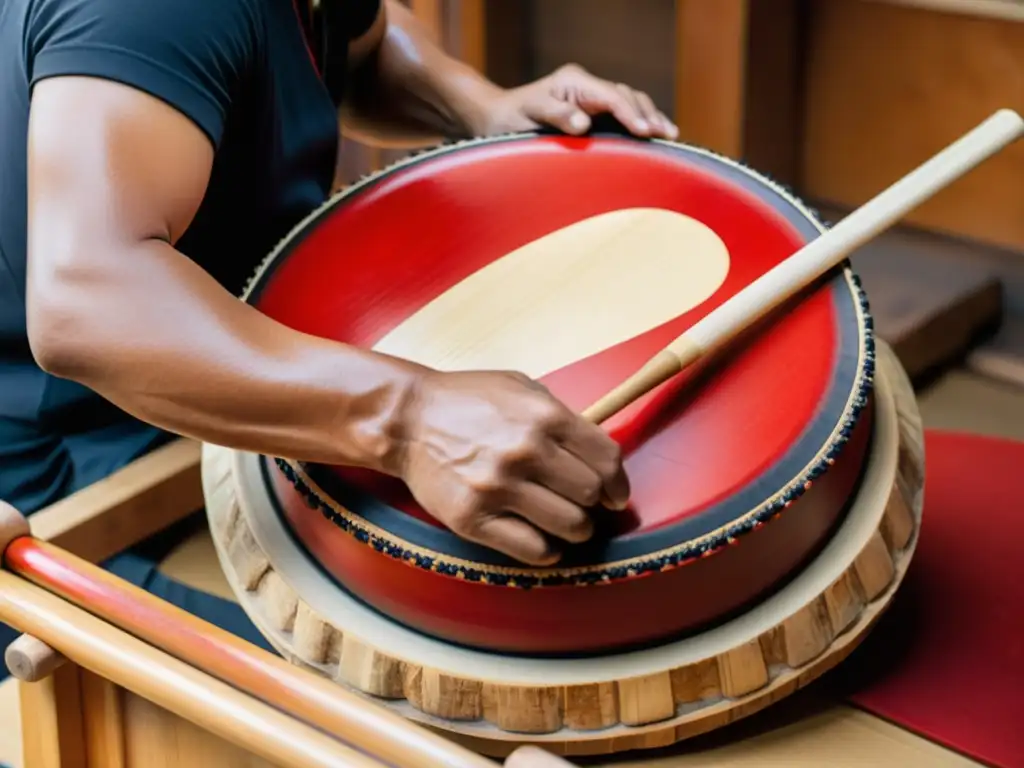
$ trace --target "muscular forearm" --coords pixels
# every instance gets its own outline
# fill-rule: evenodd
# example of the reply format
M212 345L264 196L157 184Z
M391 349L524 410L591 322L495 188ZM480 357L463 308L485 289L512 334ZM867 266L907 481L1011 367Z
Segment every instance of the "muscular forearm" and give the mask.
M454 138L476 134L485 116L485 105L504 91L469 66L448 55L431 37L426 29L403 4L388 0L386 9L388 21L386 31L379 47L355 72L351 108L365 116L398 117Z
M295 332L234 298L192 262L161 240L147 240L107 260L118 268L81 269L82 260L62 275L56 266L31 278L48 284L30 306L30 338L40 363L57 375L82 382L135 416L173 432L234 448L304 460L366 466L390 472L401 442L396 418L419 370L411 364Z

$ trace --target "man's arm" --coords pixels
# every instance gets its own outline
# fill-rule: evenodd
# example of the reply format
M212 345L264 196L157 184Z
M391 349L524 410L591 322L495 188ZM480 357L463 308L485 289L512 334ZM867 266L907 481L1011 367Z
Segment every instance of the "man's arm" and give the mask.
M447 54L405 6L395 0L383 0L375 24L349 48L354 80L346 103L345 131L356 136L375 133L380 137L392 137L413 144L426 137L417 134L425 130L456 138L535 129L542 124L552 126L569 134L582 134L591 127L591 116L608 112L636 136L675 139L679 131L646 94L623 83L613 83L597 77L572 63L541 79L513 89L502 89L468 66Z
M143 420L180 434L238 449L317 462L364 466L403 478L420 504L456 533L531 564L551 565L561 554L542 531L562 541L586 541L594 529L585 509L604 496L615 506L625 506L630 491L617 444L526 377L502 372L438 372L377 353L297 333L238 300L173 246L200 207L214 157L209 138L188 118L154 97L108 80L64 76L42 80L35 88L30 115L27 314L30 343L38 363L53 374L81 382Z
M382 0L376 21L368 31L350 45L349 58L353 80L347 107L358 124L378 122L393 127L396 122L404 122L406 127L430 130L451 137L463 137L483 132L489 105L507 92L475 70L446 53L424 26L405 5L394 0Z
M62 77L40 81L32 97L28 152L29 192L27 310L30 342L38 363L52 374L80 381L144 421L206 441L306 460L380 467L393 451L394 417L415 375L412 365L295 332L236 299L174 247L203 199L213 159L211 142L195 124L161 101L132 88L102 79Z

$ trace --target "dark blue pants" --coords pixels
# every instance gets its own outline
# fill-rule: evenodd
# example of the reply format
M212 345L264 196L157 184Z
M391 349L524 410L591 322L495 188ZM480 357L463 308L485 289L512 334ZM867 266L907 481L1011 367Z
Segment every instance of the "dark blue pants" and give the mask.
M59 433L0 416L0 497L28 516L68 495L105 477L139 457L168 442L172 436L128 417L120 416L68 432ZM200 510L195 516L102 563L103 568L163 599L268 650L272 649L237 604L186 586L159 573L158 564L182 538L206 523ZM0 624L0 656L17 634L11 627ZM0 663L0 682L10 674Z

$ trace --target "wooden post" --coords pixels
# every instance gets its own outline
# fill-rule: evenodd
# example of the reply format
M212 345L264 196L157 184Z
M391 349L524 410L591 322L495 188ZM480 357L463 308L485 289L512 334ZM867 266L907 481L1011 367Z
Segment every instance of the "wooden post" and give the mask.
M23 763L26 768L88 768L80 670L76 665L66 664L55 670L54 674L38 682L31 683L19 682L19 703L22 716L22 737Z
M799 0L773 0L759 3L748 0L676 0L675 119L680 129L680 141L692 143L748 163L787 184L794 185L799 177L801 54L800 26L801 8Z
M675 120L680 129L680 140L699 145L733 158L743 155L743 140L747 29L749 0L676 0Z

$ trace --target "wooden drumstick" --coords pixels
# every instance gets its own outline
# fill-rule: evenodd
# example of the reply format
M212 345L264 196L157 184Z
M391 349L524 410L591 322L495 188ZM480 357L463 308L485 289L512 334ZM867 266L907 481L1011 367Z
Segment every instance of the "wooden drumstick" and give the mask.
M424 768L494 768L496 763L371 703L334 683L299 669L290 663L164 601L71 554L24 533L16 511L0 501L0 534L5 530L5 520L13 521L6 529L23 534L13 538L3 551L3 566L11 572L189 665L204 669L207 674L339 738L379 760L394 765L415 765ZM67 655L67 649L54 642L53 637L39 635ZM41 633L40 627L27 627L34 633Z
M884 191L714 310L653 357L638 371L583 412L584 417L596 423L601 423L737 335L781 303L840 263L853 251L891 226L922 202L1024 134L1024 119L1013 110L1003 109L995 113L979 125Z
M385 768L383 763L371 756L357 751L312 726L288 716L270 703L246 694L136 638L43 589L8 572L0 571L0 619L24 628L61 651L70 661L161 707L282 768Z

